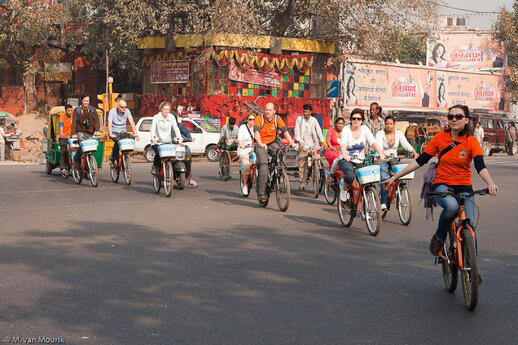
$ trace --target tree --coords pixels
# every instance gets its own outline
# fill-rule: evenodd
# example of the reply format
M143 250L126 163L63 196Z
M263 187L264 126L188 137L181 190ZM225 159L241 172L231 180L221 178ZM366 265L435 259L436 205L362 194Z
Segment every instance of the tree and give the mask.
M496 33L494 38L506 41L507 59L507 64L510 71L509 75L511 80L510 87L510 92L513 99L518 99L518 0L513 4L513 8L512 12L507 11L505 8L501 10L498 20L495 26Z
M60 29L59 22L66 17L62 7L58 6L49 8L35 7L34 1L24 0L9 0L0 4L0 44L1 58L9 64L18 74L23 76L25 92L24 102L26 111L35 108L35 93L34 89L35 79L38 74L45 75L44 67L46 62L58 61L63 52L52 45L51 40L58 36Z

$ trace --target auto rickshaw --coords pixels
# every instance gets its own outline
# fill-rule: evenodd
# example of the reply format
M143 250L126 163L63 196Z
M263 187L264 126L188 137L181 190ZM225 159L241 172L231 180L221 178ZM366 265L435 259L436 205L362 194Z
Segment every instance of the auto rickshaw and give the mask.
M59 106L51 109L48 118L48 126L44 128L44 132L46 135L46 150L44 149L46 156L46 173L50 175L53 169L59 166L61 153L59 143L59 116L65 112L65 106ZM92 155L95 157L98 167L101 168L104 156L104 151L105 141L104 137L96 139L99 141L97 151ZM98 108L96 110L101 128L103 127L102 118L102 113Z

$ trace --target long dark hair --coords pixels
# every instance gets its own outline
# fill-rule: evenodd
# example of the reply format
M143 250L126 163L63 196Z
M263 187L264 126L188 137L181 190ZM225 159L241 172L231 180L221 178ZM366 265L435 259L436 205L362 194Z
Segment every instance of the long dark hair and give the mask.
M443 48L443 52L440 57L442 60L445 53L446 52L445 47L442 43L438 43L433 49L432 54L432 60L436 63L438 62L436 58L437 50L438 52L439 47L441 47Z
M465 117L466 117L470 120L459 133L459 136L470 135L472 135L472 131L471 120L470 112L468 106L458 104L453 106L448 109L448 114L454 109L461 109L463 112ZM444 131L449 132L452 130L448 127L448 128Z

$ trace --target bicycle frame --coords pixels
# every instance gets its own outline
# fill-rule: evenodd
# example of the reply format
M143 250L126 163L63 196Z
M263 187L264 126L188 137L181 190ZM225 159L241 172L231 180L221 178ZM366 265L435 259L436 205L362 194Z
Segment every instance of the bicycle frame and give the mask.
M452 238L455 238L456 247L454 249L453 258L448 258L444 252L442 247L440 251L440 256L449 263L451 259L457 261L459 269L464 269L464 265L462 253L462 250L458 250L463 247L462 246L463 239L461 235L463 229L466 228L470 230L473 239L475 240L475 234L473 229L469 224L469 220L466 216L465 209L465 205L461 204L458 211L457 216L452 222L449 230ZM457 217L459 220L459 225L458 227L456 221Z

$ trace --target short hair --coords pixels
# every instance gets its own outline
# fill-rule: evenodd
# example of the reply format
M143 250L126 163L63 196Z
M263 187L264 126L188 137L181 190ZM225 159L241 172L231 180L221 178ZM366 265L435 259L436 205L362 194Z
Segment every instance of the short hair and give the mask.
M236 121L236 118L234 117L230 117L228 121L229 124L231 125L235 125Z
M372 102L370 105L371 108L374 104L376 107L376 108L380 108L379 104L376 102Z
M308 110L312 111L313 109L312 105L310 104L304 104L303 106L303 110Z
M65 110L72 108L74 107L70 104L66 104L65 106Z
M171 104L168 102L166 101L164 101L160 103L159 108L161 110L164 108L162 107L169 106L171 109Z
M88 97L90 100L91 98L88 94L84 94L80 96L80 98L81 102L84 98Z
M353 109L350 115L350 120L354 114L360 114L362 119L362 122L365 121L365 117L364 112L363 110L359 108L354 108L356 109Z
M388 120L392 120L395 124L395 118L391 115L387 115L389 116L386 116L384 120L386 124L387 119Z
M345 124L345 119L342 117L337 117L334 122L334 126L336 127L336 126L339 121L343 121Z

